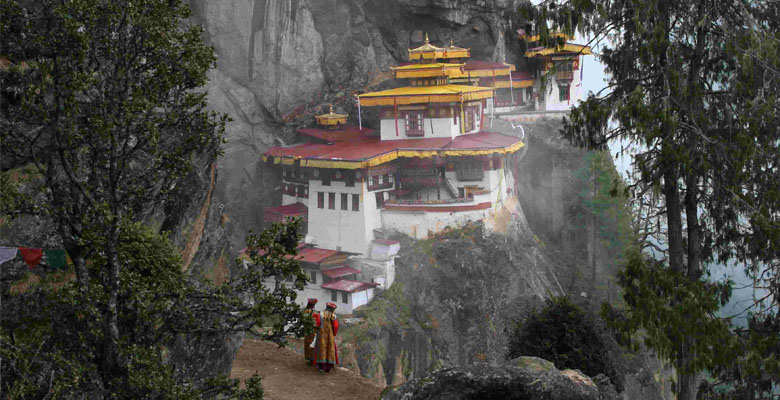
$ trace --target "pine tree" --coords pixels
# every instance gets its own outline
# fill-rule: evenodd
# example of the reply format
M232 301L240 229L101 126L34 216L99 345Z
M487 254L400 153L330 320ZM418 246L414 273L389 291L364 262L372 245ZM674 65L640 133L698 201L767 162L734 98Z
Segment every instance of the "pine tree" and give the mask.
M299 239L295 223L250 238L250 248L262 248L251 269L242 266L226 285L216 286L186 273L164 238L138 225L150 210L163 204L195 170L196 160L213 160L218 154L226 117L207 112L204 90L207 70L215 65L213 50L202 42L202 28L184 23L190 12L180 0L0 0L0 71L2 103L0 110L0 157L28 167L42 184L40 191L27 198L3 195L1 213L33 212L56 223L60 241L75 263L75 282L46 285L12 300L20 306L18 314L3 314L3 353L1 397L25 398L43 396L56 389L61 397L88 398L113 395L118 398L191 398L196 395L237 394L237 384L188 376L170 355L177 345L204 336L244 331L258 325L271 325L263 336L283 342L287 332L301 332L302 311L294 302L294 288L302 289L306 276L290 258ZM271 277L296 276L295 284L267 289L262 282ZM42 307L35 313L25 312L27 302ZM1 186L12 194L12 185L4 178Z
M535 7L524 7L525 15L549 43L556 44L549 34L551 29L586 32L601 41L601 60L610 76L606 93L592 94L572 111L563 131L566 138L581 146L603 150L610 140L619 138L634 150L635 174L631 197L636 201L658 206L641 218L661 218L655 229L646 232L644 245L657 247L665 253L661 262L649 258L646 253L634 252L620 278L629 310L615 324L627 332L645 329L647 343L662 356L672 361L677 371L676 391L680 399L693 400L697 393L697 373L705 369L715 371L736 359L750 363L749 351L759 351L728 332L728 322L713 315L731 291L728 284L711 284L707 278L710 263L740 262L752 275L766 279L777 303L780 253L780 184L780 131L780 36L777 29L780 4L772 1L648 0L593 1L573 0L561 2L548 0ZM763 359L777 360L777 354L766 352ZM774 361L763 365L777 369Z

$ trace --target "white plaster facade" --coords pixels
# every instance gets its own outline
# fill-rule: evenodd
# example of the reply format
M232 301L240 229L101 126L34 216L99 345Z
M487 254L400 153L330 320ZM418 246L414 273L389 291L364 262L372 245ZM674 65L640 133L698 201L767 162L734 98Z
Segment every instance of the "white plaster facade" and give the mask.
M315 310L320 311L325 309L325 304L330 301L337 305L336 314L352 314L356 308L366 304L374 297L375 293L374 288L368 288L364 290L351 293L323 288L321 286L322 282L322 274L318 272L319 276L317 283L307 283L304 289L300 291L295 290L297 294L296 303L305 308L308 298L317 298L318 302ZM264 281L264 286L269 289L273 289L276 281L272 278ZM308 274L314 271L310 269L306 268L304 269ZM288 285L289 282L282 282Z
M557 80L556 76L557 72L554 70L550 70L541 78L536 80L534 87L535 92L541 93L543 80L547 80L544 89L544 101L539 102L537 111L565 111L575 106L577 102L581 100L582 96L580 70L571 71L571 80ZM562 83L569 84L569 100L561 99L561 93L560 91Z
M430 118L426 116L422 117L423 136L415 135L409 136L406 132L406 124L402 113L399 112L397 121L393 118L384 118L380 120L380 130L381 140L386 141L423 138L452 138L461 134L461 129L460 106L453 104L451 109L457 114L457 118L450 117L438 118ZM479 132L482 128L482 118L483 108L481 104L471 104L474 110L473 115L474 120L473 129L463 132L466 134ZM469 111L464 108L464 113ZM396 121L397 123L397 135L396 132ZM426 114L424 110L419 111Z
M332 249L340 249L344 251L365 254L369 253L369 245L374 238L373 230L382 227L382 223L378 208L375 193L384 191L368 191L366 182L355 182L354 187L347 187L345 182L331 180L330 185L323 185L321 180L309 180L308 215L308 235L313 237L317 246L321 248ZM358 211L353 210L353 195L359 196L359 207ZM347 194L347 210L342 209L342 199L341 194ZM318 207L319 193L324 193L324 203L322 208ZM333 209L330 208L329 199L330 192L334 194L335 203Z

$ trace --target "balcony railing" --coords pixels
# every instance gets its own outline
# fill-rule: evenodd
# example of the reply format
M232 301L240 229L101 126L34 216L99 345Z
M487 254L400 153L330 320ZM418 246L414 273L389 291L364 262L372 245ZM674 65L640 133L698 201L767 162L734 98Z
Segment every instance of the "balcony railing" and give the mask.
M560 71L556 72L556 80L563 81L572 81L574 76L574 72L572 71Z

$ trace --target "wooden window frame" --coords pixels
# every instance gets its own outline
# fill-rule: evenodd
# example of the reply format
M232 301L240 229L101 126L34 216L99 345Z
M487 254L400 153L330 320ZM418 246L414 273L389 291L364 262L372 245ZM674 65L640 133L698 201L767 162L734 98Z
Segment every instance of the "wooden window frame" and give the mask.
M403 120L405 131L406 136L413 137L420 137L424 136L424 125L425 121L424 114L423 110L410 110L406 111L401 111L401 119Z
M348 194L346 193L341 193L340 199L341 201L341 210L346 211L348 210Z
M333 210L335 210L335 204L336 200L335 199L335 193L333 192L328 192L328 209Z
M559 101L570 101L570 90L571 86L570 83L558 83L559 97ZM565 90L562 89L565 87Z
M322 209L326 208L325 207L325 205L324 192L317 192L317 208Z
M358 194L352 194L352 211L360 211L359 208L359 201L360 195Z

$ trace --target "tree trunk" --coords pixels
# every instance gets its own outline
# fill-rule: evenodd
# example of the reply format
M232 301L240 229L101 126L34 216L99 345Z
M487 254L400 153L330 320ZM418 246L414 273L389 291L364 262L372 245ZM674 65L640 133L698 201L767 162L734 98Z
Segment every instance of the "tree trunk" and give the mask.
M595 294L596 288L596 281L597 273L595 252L596 254L596 207L595 203L597 190L596 185L597 161L597 155L593 153L594 156L590 166L590 174L589 179L590 193L592 208L589 213L588 230L588 243L587 247L588 253L588 265L591 271L591 279L592 294Z

